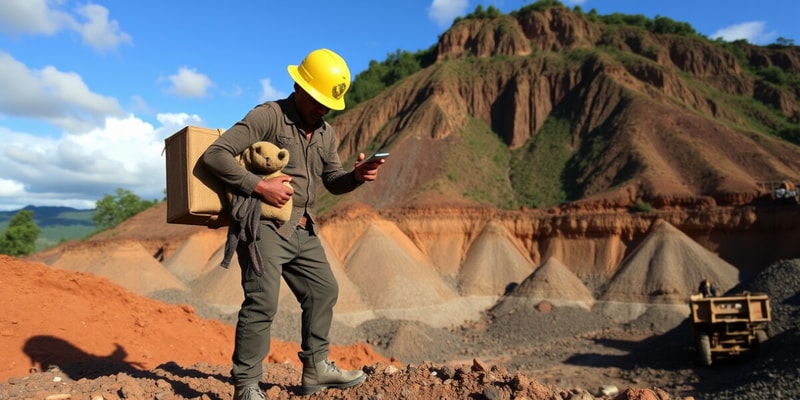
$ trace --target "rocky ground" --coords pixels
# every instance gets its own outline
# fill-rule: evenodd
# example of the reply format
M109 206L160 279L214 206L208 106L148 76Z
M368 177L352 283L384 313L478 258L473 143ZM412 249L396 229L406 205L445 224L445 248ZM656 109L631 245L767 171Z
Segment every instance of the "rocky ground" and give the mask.
M331 390L306 397L310 399L425 399L429 398L520 399L731 399L800 398L800 314L800 260L780 261L733 290L769 293L772 302L773 322L770 327L770 338L759 357L715 361L711 367L699 367L692 363L691 331L687 321L681 322L674 313L655 308L629 323L621 325L597 314L577 307L550 306L544 302L523 318L512 314L496 315L489 311L485 319L456 327L435 329L420 323L374 320L350 330L338 326L334 333L341 341L347 336L367 342L379 351L403 356L396 362L379 362L363 366L369 377L364 384L345 390ZM0 399L231 399L228 365L206 363L180 364L168 361L153 368L141 369L129 364L75 359L71 362L0 383ZM297 398L300 370L295 363L270 363L261 384L271 399ZM276 336L290 335L291 317L287 316L276 328ZM620 391L615 395L610 384Z

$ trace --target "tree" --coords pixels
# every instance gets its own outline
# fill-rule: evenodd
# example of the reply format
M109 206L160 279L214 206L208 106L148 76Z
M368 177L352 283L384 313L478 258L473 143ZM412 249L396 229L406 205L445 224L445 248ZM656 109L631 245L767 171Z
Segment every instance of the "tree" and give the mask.
M794 40L789 38L782 37L778 37L776 40L775 44L781 47L790 47L795 45Z
M8 227L0 236L0 253L15 256L24 256L35 252L36 241L41 230L35 223L33 219L33 212L29 210L21 210L10 219Z
M154 205L154 201L143 200L129 190L117 188L114 195L107 194L96 203L96 208L92 220L98 229L106 229L114 226L120 223L134 215Z
M360 73L356 76L350 89L345 96L346 102L349 108L374 97L386 88L427 66L434 63L436 46L435 45L426 50L421 50L415 53L398 50L387 55L387 59L382 62L371 60L368 69ZM330 115L331 119L342 112L333 111Z

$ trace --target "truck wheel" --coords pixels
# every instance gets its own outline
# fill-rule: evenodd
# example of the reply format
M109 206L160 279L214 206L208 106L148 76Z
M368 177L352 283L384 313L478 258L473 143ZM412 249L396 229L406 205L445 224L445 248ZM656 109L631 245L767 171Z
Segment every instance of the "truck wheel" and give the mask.
M704 366L710 366L712 362L711 353L710 339L708 334L699 334L697 338L697 363Z

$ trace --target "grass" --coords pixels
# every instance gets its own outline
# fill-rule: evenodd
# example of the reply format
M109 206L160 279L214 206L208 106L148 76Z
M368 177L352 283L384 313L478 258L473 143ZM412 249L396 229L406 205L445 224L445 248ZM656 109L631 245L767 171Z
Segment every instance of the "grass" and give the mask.
M518 205L508 177L509 164L511 156L510 152L498 135L480 121L471 117L466 126L462 129L460 137L449 150L443 166L443 175L446 180L446 184L455 188L466 198L479 203L490 204L503 208L512 208Z
M59 244L66 241L82 239L96 232L96 227L83 225L58 225L56 226L40 227L41 231L36 243L36 251L40 251Z
M520 148L513 152L511 164L511 184L521 204L533 208L554 206L567 201L567 192L561 178L568 162L574 153L570 140L571 123L569 119L552 116L546 120L538 133Z

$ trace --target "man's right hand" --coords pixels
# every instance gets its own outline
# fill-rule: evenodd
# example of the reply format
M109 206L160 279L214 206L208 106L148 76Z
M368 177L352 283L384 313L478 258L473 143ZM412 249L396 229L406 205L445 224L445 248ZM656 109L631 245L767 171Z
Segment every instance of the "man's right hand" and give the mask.
M286 204L291 198L293 194L293 190L288 183L291 182L291 177L287 175L279 175L279 176L265 180L260 180L255 189L255 193L267 204L279 208Z

